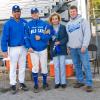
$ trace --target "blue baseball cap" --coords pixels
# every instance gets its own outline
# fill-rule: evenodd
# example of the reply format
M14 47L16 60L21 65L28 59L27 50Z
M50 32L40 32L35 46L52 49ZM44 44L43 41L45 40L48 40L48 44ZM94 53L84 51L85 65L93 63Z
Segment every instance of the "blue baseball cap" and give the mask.
M35 13L39 13L39 10L36 8L32 8L31 10L31 14Z
M12 11L15 12L20 12L21 10L21 9L18 5L14 5L12 8Z

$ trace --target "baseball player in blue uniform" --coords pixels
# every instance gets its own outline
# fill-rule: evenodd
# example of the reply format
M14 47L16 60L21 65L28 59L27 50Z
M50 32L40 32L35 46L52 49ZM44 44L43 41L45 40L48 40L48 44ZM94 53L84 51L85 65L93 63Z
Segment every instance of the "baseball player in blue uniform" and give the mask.
M25 42L24 39L25 33L24 35L25 31L25 26L27 22L24 19L20 18L21 14L21 10L19 6L18 5L14 5L12 8L12 13L13 17L10 18L4 25L2 38L1 43L1 50L2 48L4 58L5 58L9 57L10 59L10 76L9 74L11 89L13 94L15 94L17 92L16 85L16 74L17 64L19 68L18 80L19 78L20 88L25 91L28 90L28 89L24 83L25 75L26 58L26 53L27 53L25 48L24 46Z
M35 94L37 92L39 92L38 77L39 69L39 65L41 65L41 71L43 78L43 88L47 90L49 89L49 87L47 83L47 75L48 71L47 66L47 48L49 39L51 38L50 25L40 19L39 18L39 10L36 8L32 8L31 10L32 20L27 24L26 33L27 37L26 38L26 44L28 45L25 45L29 48L28 51L32 53L29 54L31 54L31 58L33 66L32 71L32 75L34 82L34 90Z

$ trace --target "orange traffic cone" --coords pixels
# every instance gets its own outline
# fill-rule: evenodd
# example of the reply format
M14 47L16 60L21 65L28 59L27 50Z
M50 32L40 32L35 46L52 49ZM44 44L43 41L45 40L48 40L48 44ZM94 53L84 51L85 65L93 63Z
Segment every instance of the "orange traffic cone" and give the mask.
M28 53L27 56L27 65L30 71L32 71L32 69L33 65L32 65L30 53Z
M55 76L55 71L54 73L55 69L54 71L54 64L52 60L49 64L50 72L50 76L53 77Z
M11 70L10 69L10 60L6 60L5 63L7 71Z
M8 58L4 58L3 60L7 71L11 70L10 69L10 59Z

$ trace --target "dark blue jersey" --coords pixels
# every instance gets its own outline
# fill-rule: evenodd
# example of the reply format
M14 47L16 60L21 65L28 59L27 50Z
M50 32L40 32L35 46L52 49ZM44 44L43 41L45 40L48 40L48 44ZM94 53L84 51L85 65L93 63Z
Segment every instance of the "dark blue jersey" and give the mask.
M13 18L10 18L4 25L2 36L1 43L1 48L3 52L7 52L8 45L9 47L22 46L23 46L25 42L24 40L25 34L25 26L27 22L23 19L21 18L20 17L19 21L17 21Z
M39 19L35 19L37 20L32 20L27 24L26 29L26 47L31 48L29 47L33 48L33 50L37 51L41 51L47 48L48 42L51 37L52 33L51 32L50 25L46 22L43 21ZM36 40L35 37L36 35L40 36L40 40Z

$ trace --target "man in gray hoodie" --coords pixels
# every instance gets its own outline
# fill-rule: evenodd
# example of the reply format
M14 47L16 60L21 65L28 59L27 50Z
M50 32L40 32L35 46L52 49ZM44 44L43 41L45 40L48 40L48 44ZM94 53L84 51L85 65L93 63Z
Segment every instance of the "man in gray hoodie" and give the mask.
M90 40L91 36L90 27L88 21L82 18L81 15L78 15L77 7L75 6L71 6L69 10L70 18L70 20L66 26L66 27L68 34L69 38L68 45L68 51L70 51L73 62L75 67L77 82L74 86L74 88L79 88L85 85L85 89L87 92L91 92L93 90L92 85L93 85L92 78L92 74L91 72L89 59L88 48L87 50ZM84 78L82 69L82 65L83 65L86 77L86 80L84 80Z

